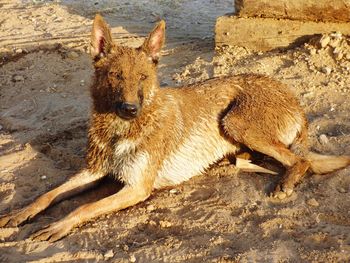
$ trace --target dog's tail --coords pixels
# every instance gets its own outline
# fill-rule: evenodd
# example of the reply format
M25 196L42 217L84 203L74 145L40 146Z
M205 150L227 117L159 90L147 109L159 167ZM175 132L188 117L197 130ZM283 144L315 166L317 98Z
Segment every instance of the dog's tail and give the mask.
M307 158L310 163L310 167L313 172L317 174L326 174L345 167L349 165L350 165L350 156L334 156L322 155L311 152L307 154Z

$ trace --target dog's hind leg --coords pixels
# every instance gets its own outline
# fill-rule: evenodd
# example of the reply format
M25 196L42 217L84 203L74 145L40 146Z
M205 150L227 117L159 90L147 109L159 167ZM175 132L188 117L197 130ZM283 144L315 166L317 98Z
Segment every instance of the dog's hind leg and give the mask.
M245 118L250 118L239 114L235 114L234 112L229 112L222 120L222 125L226 135L237 142L243 144L251 149L272 157L284 165L287 169L286 173L274 191L273 196L280 199L283 199L293 193L294 186L299 182L310 166L310 163L304 158L302 154L295 151L295 153L279 140L277 135L273 134L273 130L271 133L261 131L259 125L255 125Z
M44 210L52 204L73 195L81 192L91 187L97 183L104 175L97 173L93 173L87 170L84 170L74 176L66 182L60 186L44 194L38 198L31 204L17 211L11 213L0 218L0 227L13 227L18 225L27 220L32 218L39 213Z

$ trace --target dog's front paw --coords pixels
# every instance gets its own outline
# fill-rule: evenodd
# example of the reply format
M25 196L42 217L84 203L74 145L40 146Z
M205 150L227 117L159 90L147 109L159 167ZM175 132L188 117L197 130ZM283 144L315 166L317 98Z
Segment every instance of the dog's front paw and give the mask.
M30 236L30 240L31 239L35 241L45 241L54 242L62 238L68 234L72 228L72 226L68 224L66 224L62 222L57 222L52 224L37 232Z
M281 184L277 185L277 186L272 194L273 197L277 199L282 200L286 198L291 196L293 192L293 188L288 187L284 186Z
M28 212L27 209L20 209L22 210L15 211L4 216L0 217L0 227L15 227L29 219L31 215L32 214Z

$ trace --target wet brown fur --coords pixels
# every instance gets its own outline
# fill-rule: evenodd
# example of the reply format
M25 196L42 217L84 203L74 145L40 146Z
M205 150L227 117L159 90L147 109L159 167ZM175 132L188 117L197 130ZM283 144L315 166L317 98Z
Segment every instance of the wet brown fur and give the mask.
M51 204L90 187L107 174L111 174L124 183L125 187L120 192L96 202L80 207L59 221L32 235L33 239L54 241L68 234L71 228L83 222L99 215L131 206L148 198L153 189L176 184L204 171L211 164L228 154L237 154L243 146L270 156L279 161L286 167L287 171L273 193L274 197L282 199L292 194L294 187L308 170L313 170L318 173L329 172L344 167L350 163L350 157L320 156L310 153L307 143L307 124L305 116L296 98L284 84L265 76L248 74L214 79L180 88L160 88L157 77L157 65L160 49L164 42L165 22L160 22L139 49L118 46L113 43L108 26L103 20L101 16L97 15L94 22L91 41L91 53L94 59L95 73L94 82L90 89L93 103L89 133L89 143L87 155L87 168L59 187L43 195L30 205L0 219L0 226L15 226L34 216ZM140 105L141 111L137 117L127 120L119 116L116 109L124 102Z

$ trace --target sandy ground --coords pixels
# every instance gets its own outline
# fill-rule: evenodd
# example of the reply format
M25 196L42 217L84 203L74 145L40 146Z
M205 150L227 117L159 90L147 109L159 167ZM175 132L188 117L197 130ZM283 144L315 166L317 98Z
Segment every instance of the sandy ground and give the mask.
M165 17L168 23L168 43L164 50L160 66L160 80L162 85L181 85L220 75L254 72L270 75L288 84L295 92L304 107L310 122L310 144L313 151L331 154L350 154L350 39L338 34L323 37L321 46L319 38L294 50L255 53L239 47L228 47L213 51L213 27L216 16L232 11L231 1L63 1L59 2L25 1L0 1L0 213L4 213L28 204L39 195L60 184L84 166L84 159L90 102L88 89L91 82L92 69L88 49L89 34L93 15L99 10L113 27L113 35L117 42L132 46L139 45L158 17ZM30 233L64 216L79 205L96 200L118 189L113 180L106 180L96 189L56 205L21 227L0 229L0 262L95 262L99 261L124 262L350 262L350 168L328 175L306 177L291 198L283 201L275 201L268 195L281 176L241 173L224 160L206 173L176 187L155 192L146 202L120 212L100 217L74 230L69 236L53 244L46 242L32 242L25 239Z

